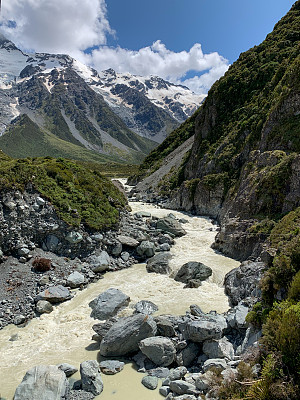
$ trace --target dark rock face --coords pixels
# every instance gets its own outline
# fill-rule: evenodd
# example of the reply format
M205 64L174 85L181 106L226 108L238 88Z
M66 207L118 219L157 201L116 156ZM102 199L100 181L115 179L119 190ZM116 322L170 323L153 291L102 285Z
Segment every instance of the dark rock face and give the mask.
M262 262L244 261L239 267L234 269L226 274L224 281L225 288L225 292L229 297L230 301L233 306L237 305L240 301L245 299L249 297L260 297L260 291L258 285L263 273L266 269L266 265Z
M106 291L102 293L88 305L92 308L91 316L92 318L101 320L105 320L117 314L120 309L126 307L130 301L130 297L126 295L118 289L111 288Z
M124 356L139 350L138 343L142 340L148 337L155 336L157 328L156 329L156 324L151 316L140 314L136 314L136 315L121 319L112 326L102 340L100 347L100 354L106 357L109 356Z
M212 269L209 267L199 262L188 262L181 267L174 278L177 281L185 283L189 283L192 280L196 280L201 281L205 280L212 275Z

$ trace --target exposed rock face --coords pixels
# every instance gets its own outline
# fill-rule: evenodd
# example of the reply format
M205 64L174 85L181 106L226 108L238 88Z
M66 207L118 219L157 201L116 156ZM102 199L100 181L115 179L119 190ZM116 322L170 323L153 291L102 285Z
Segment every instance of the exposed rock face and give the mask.
M174 360L176 352L174 345L170 339L163 337L151 337L145 339L140 342L139 346L141 351L152 361L157 365L162 367L169 366Z
M209 267L199 262L188 262L181 267L174 278L177 281L185 283L189 283L189 281L193 280L197 280L201 281L205 280L210 276L212 275L212 269Z
M109 356L123 356L139 350L138 344L142 340L148 337L155 336L157 328L156 329L156 324L151 316L140 314L136 314L136 315L121 319L112 326L102 340L100 347L100 354L106 357Z
M40 400L44 399L51 400L63 400L67 394L69 389L69 384L67 379L65 373L56 366L48 366L40 365L29 370L24 377L21 383L17 388L14 396L14 400Z
M117 314L120 309L125 307L129 304L130 300L129 296L126 295L118 289L111 288L106 291L102 293L88 305L92 308L91 317L100 320L105 320Z

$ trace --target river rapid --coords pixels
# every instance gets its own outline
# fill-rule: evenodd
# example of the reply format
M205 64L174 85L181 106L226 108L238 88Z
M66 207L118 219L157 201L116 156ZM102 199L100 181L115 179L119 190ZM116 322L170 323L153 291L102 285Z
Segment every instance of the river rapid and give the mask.
M177 211L161 209L154 205L131 202L132 212L142 211L149 211L153 216L162 217L167 215L171 212L178 218L185 218L188 222L183 225L188 234L175 240L175 244L171 249L171 267L173 276L180 266L189 261L200 261L213 269L213 275L197 289L183 289L184 284L175 281L171 277L147 272L144 264L139 264L124 270L106 273L102 279L95 283L89 285L87 289L74 292L74 297L71 301L58 305L51 314L44 314L33 320L24 328L11 325L0 331L0 347L1 351L0 366L0 397L11 400L16 388L21 381L27 370L38 364L55 364L67 362L79 368L80 363L86 360L99 359L97 348L91 338L93 334L92 325L97 322L89 317L91 310L87 304L102 292L111 287L120 289L132 299L128 308L122 311L122 315L131 315L133 306L138 300L149 300L158 305L159 311L155 314L171 314L178 315L185 314L191 304L197 304L205 313L214 310L220 313L224 312L230 307L222 285L225 274L240 264L238 262L212 250L210 246L213 242L216 234L216 227L209 218L193 216ZM156 391L147 390L141 383L143 374L137 373L132 363L127 363L123 371L115 376L102 375L104 383L104 391L96 399L111 400L156 400L164 398ZM12 341L8 339L17 334L17 340ZM79 379L79 372L71 378Z

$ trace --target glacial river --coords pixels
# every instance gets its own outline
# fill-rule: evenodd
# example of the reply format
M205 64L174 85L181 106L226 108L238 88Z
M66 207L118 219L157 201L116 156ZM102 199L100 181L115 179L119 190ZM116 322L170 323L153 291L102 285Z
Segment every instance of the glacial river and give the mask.
M88 303L102 292L111 287L118 288L131 297L130 306L121 313L129 316L132 312L132 307L138 300L149 300L158 305L159 311L155 314L173 314L178 315L185 314L191 304L197 304L203 311L208 312L214 310L221 313L226 311L229 307L222 285L225 274L232 269L238 266L238 262L214 251L210 248L216 234L216 226L212 224L209 218L188 215L184 213L171 210L161 209L153 205L131 202L132 211L147 211L158 217L162 217L171 212L178 218L185 218L188 222L183 225L188 234L177 239L171 249L171 261L172 275L185 263L189 261L199 261L211 267L213 271L212 276L198 288L192 289L183 289L184 285L165 275L147 273L145 264L140 264L124 270L106 273L103 279L90 285L84 291L76 291L73 299L56 307L51 314L45 314L33 320L25 328L19 328L13 325L7 327L0 331L0 396L8 400L12 400L14 392L27 370L38 364L55 364L66 362L74 365L79 369L80 362L99 358L97 349L91 338L93 334L92 326L96 321L90 318L90 310ZM104 383L104 391L96 399L109 400L156 400L163 399L157 390L153 391L146 389L141 383L143 374L137 373L132 363L127 363L123 371L115 376L102 375ZM18 341L8 341L14 333L18 335ZM79 380L79 372L72 377Z

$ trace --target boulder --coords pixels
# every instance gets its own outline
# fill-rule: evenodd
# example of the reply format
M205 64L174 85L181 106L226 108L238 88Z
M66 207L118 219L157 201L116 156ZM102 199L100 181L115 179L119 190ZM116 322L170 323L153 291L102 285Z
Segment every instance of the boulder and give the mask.
M158 306L153 303L154 302L143 300L140 301L134 305L135 313L137 313L148 314L148 315L152 314L157 311L158 311Z
M52 365L48 366L40 365L28 370L21 383L17 388L14 396L14 400L63 400L67 394L69 389L69 384L67 379L65 373L56 366Z
M215 380L215 377L212 371L207 371L206 373L202 374L199 375L195 380L195 385L197 389L204 392L205 393L209 390L211 386L211 382Z
M180 237L186 234L186 231L183 229L181 225L176 219L168 217L164 217L166 218L162 218L158 219L156 224L156 228L164 232L169 233L177 237Z
M92 309L91 316L92 318L101 320L105 320L117 314L120 309L126 307L130 301L130 297L126 295L118 289L111 288L100 294L97 298L90 302L89 305Z
M216 314L204 314L201 319L193 320L188 320L184 323L179 325L180 330L183 331L184 338L193 342L200 343L210 339L220 339L222 336L224 330L227 326L226 320L223 316Z
M145 315L140 313L135 315L120 319L115 323L113 325L106 334L103 339L100 346L100 354L105 357L116 356L123 356L138 351L139 347L138 345L140 341L148 337L155 336L157 328L156 329L156 324L151 316Z
M235 307L235 321L236 327L242 329L246 329L247 325L246 321L246 317L249 311L249 307L246 306L242 304L237 304L239 305Z
M76 271L72 273L67 277L67 285L71 287L71 288L75 288L79 287L84 283L85 279L84 275L80 273L77 271Z
M135 248L136 247L139 245L139 242L135 239L129 236L121 235L120 234L117 238L118 240L122 245Z
M170 392L170 390L169 386L162 386L159 388L159 392L163 397L167 397Z
M261 262L256 262L247 260L242 263L239 267L234 269L226 274L224 280L225 292L229 297L231 305L234 306L238 304L242 300L248 297L259 297L260 295L259 283L266 268L265 263Z
M69 232L67 236L64 238L71 244L76 244L82 241L83 240L83 236L78 232L74 231L70 232Z
M48 251L54 252L56 249L59 243L59 240L55 235L51 234L47 236L45 241L45 245Z
M216 358L218 359L209 359L205 361L203 367L203 371L205 372L212 368L222 370L226 369L227 365L225 360L220 358Z
M157 388L158 384L158 378L154 376L148 376L150 375L143 377L141 383L147 388L151 390L155 390Z
M37 302L36 307L36 311L41 314L46 313L51 313L53 311L53 307L51 303L45 300L41 300Z
M146 266L147 272L151 272L163 274L167 274L170 273L169 261L171 257L172 256L168 253L158 253L148 260Z
M180 395L189 394L193 394L197 391L196 386L186 381L182 380L175 380L170 382L170 388L172 392L177 394Z
M112 255L117 257L118 256L122 253L122 244L120 242L116 242L115 244L114 242L113 248L112 246L111 253Z
M199 345L195 343L191 342L183 349L177 353L176 358L176 363L180 366L188 367L191 365L198 355L199 351Z
M133 214L138 218L142 218L144 217L149 218L151 217L151 213L146 211L140 211Z
M224 337L218 340L209 340L204 342L203 345L203 353L207 355L209 359L210 358L226 358L230 360L232 360L234 356L234 349L232 344L228 341L226 337Z
M136 248L137 253L141 256L146 257L151 257L155 255L155 246L153 242L147 241L142 241L140 245Z
M66 377L70 377L71 376L79 370L75 367L67 363L63 363L56 366L65 373Z
M93 360L89 360L84 362L80 364L80 372L82 385L82 389L86 391L91 393L96 396L100 394L103 390L103 383L100 372L99 371L99 365L97 361Z
M100 323L93 325L92 328L96 333L96 335L93 335L92 339L96 341L101 342L103 338L115 322L117 322L117 319L113 318L110 318L110 319Z
M110 258L107 252L105 251L100 251L102 252L98 255L94 255L90 256L87 260L90 265L93 272L103 272L107 270L110 264Z
M53 286L46 289L38 294L36 298L36 301L45 300L51 303L59 303L70 299L71 298L71 294L69 290L65 287L61 285L57 285L59 286Z
M176 368L172 370L171 371L169 375L168 374L168 379L171 381L177 380L181 380L187 373L187 368L183 366L181 366Z
M163 367L168 366L174 362L176 351L175 347L173 343L170 339L163 337L149 337L140 341L139 347L143 354L144 354L152 361L157 365Z
M178 271L175 277L173 278L177 281L182 282L187 284L188 282L192 280L203 281L205 280L212 275L212 269L209 267L199 262L195 262L191 261L183 265Z
M172 337L175 336L175 330L172 323L166 318L162 316L159 316L155 318L155 323L156 321L158 334L160 336L168 337Z
M124 367L124 362L122 362L115 360L108 360L100 362L100 368L101 372L107 375L114 375L122 371Z

